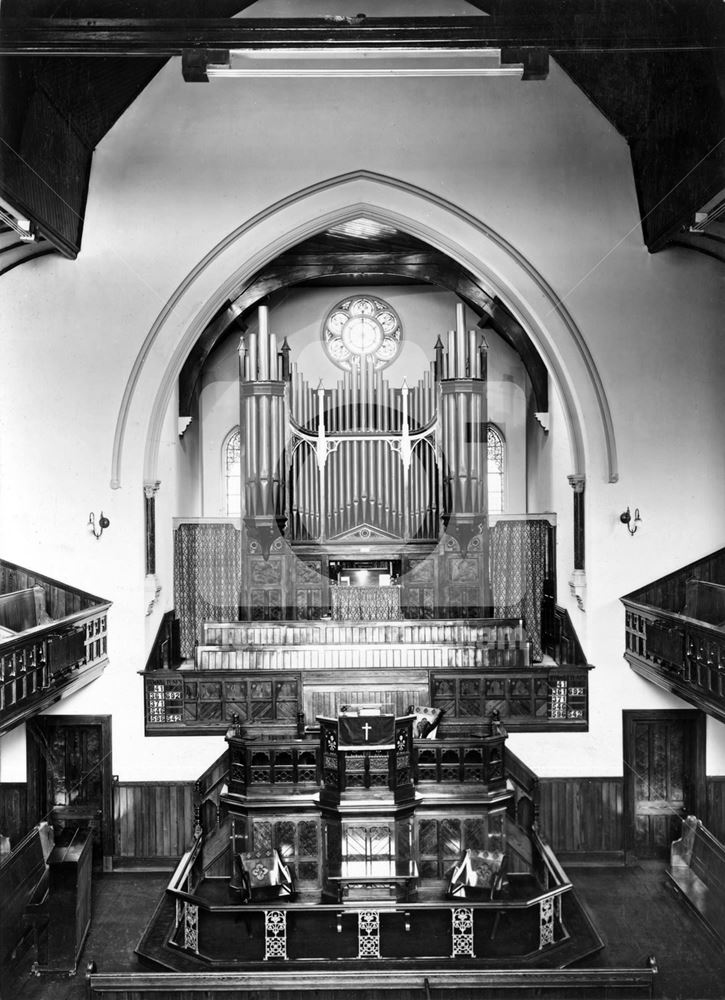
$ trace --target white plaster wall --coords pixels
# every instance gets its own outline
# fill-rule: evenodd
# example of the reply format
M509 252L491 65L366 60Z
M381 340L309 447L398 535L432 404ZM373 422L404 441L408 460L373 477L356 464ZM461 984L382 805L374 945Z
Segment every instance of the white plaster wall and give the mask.
M95 152L81 254L75 263L47 256L15 269L2 278L0 409L0 552L6 558L110 598L110 667L103 678L55 711L113 713L114 771L122 780L194 778L221 750L220 739L143 739L140 677L154 623L146 623L143 536L144 451L155 398L167 364L175 364L180 327L212 312L207 285L217 273L207 263L179 300L174 326L159 324L177 288L220 241L267 206L325 178L364 168L419 187L457 207L441 236L475 262L494 245L472 237L472 220L479 219L515 247L563 299L598 366L612 413L619 454L620 483L608 484L598 411L584 382L585 366L570 343L547 339L548 358L572 376L572 404L583 427L588 476L586 500L588 589L584 613L572 606L564 587L571 560L571 455L558 410L553 408L551 501L561 516L559 535L560 598L570 609L591 662L591 732L574 736L518 736L511 746L542 774L621 774L621 710L676 702L638 679L623 662L624 631L620 595L722 545L725 468L721 415L725 357L720 345L723 302L720 264L703 256L675 248L650 257L642 245L627 146L554 64L548 82L525 84L511 79L356 81L227 81L195 86L182 84L179 62L173 59L98 146ZM109 487L117 415L134 365L144 360L127 415L119 490ZM174 437L172 415L164 425L158 469L164 474L158 506L166 518L176 506L175 486L189 477L162 456ZM2 741L2 781L22 780L25 764L21 738ZM723 728L712 724L708 735L708 772L725 771ZM161 610L168 605L171 565L168 538L160 547ZM631 539L617 518L627 504L641 507L643 526ZM99 542L88 534L88 512L104 509L112 524ZM252 252L255 233L274 233L274 216L238 244ZM543 337L559 321L531 306ZM432 202L416 221L436 225L444 211ZM290 234L282 211L274 238L283 247ZM404 191L390 188L390 203L413 204Z

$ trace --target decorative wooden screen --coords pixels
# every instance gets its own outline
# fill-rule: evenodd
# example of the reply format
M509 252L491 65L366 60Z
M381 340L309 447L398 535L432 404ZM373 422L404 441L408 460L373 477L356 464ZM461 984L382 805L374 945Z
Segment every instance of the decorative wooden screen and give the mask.
M299 708L301 688L299 676L295 674L276 675L266 672L231 675L227 672L198 671L170 672L155 671L145 675L146 715L146 735L164 735L182 731L189 734L212 732L225 732L237 716L240 723L261 724L295 723Z

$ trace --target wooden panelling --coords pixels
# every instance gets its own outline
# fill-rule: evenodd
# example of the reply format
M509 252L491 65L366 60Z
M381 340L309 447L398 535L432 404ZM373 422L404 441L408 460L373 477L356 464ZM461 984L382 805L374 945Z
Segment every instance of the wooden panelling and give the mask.
M173 610L164 614L160 623L158 631L148 657L145 668L146 671L168 669L176 666L181 662L180 649L180 624Z
M622 779L618 777L539 778L540 801L539 822L542 833L553 849L567 861L621 861L623 848L622 809ZM178 859L187 848L193 836L194 814L193 806L194 782L124 782L114 784L114 823L116 835L115 856L120 859ZM706 826L718 839L725 840L725 776L708 777L708 812ZM0 784L0 819L17 816L21 827L25 813L25 784ZM2 832L11 836L6 825Z
M36 586L42 587L46 594L46 610L53 619L59 619L97 605L107 603L102 599L91 595L86 592L65 584L46 576L4 560L0 560L0 593L4 594Z
M158 859L178 860L188 847L193 837L194 817L194 782L116 782L113 787L115 844L114 855L116 859L133 859L139 861Z
M693 579L718 583L725 583L725 547L706 557L690 564L625 596L630 601L667 611L682 613L687 601L687 581Z
M313 724L318 715L330 717L336 716L342 704L370 704L388 706L398 715L405 714L409 706L428 702L428 686L398 689L393 685L369 685L359 684L354 687L334 687L330 685L326 687L306 687L304 693L304 711L306 723Z
M707 777L707 815L702 818L704 824L711 833L725 844L725 775Z
M13 783L5 782L0 784L0 834L10 838L11 848L15 846L30 829L33 824L27 822L27 783Z
M539 778L539 823L543 834L554 850L563 860L617 861L623 858L623 781L621 777L574 777L570 778Z

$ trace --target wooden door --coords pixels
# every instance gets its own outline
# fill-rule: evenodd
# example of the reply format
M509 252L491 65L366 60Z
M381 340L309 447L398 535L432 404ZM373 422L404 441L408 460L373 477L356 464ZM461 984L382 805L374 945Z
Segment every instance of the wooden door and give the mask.
M93 867L110 870L113 845L111 786L112 778L110 717L90 716L54 716L37 718L28 724L28 801L33 804L38 818L48 818L57 831L77 827L91 829L93 836Z
M672 840L680 837L682 816L689 814L702 815L701 810L704 800L704 784L705 725L702 713L691 711L625 711L624 716L625 847L628 858L667 858Z

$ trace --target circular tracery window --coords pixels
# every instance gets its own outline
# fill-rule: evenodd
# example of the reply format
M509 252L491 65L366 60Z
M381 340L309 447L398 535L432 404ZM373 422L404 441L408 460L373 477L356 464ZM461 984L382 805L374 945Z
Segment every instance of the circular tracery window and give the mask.
M399 352L402 335L400 319L394 309L386 301L368 296L354 296L337 303L329 312L323 326L323 341L328 355L337 366L350 371L364 359L372 361L375 368L383 368L392 362Z

